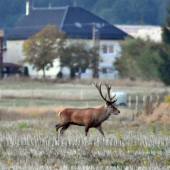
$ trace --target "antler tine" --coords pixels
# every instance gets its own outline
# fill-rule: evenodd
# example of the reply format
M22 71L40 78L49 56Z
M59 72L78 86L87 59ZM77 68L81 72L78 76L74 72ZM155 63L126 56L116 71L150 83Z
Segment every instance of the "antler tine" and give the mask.
M99 88L99 92L102 98L106 101L107 101L107 98L106 100L107 96L104 97L102 93L101 88L102 83L100 81Z
M111 103L115 103L118 99L115 99L114 101L113 99L116 97L116 94L113 97L110 96L111 85L107 85L107 84L104 85L106 86L107 89L108 96ZM112 100L113 100L113 101Z
M114 99L116 100L112 101L112 103L114 103L119 99Z
M107 88L107 92L110 102L112 102L112 101L115 96L111 97L110 95L111 85L105 84L106 88Z
M112 98L112 99L116 97L116 93Z
M100 81L99 86L97 83L93 84L98 90L102 98L107 102L109 102L105 99L107 98L107 94L105 98L102 93L101 88L102 83Z

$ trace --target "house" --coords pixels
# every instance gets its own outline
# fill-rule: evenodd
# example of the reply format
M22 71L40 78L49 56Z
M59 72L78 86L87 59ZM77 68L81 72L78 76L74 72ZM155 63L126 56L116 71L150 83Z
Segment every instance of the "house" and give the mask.
M7 75L9 75L11 73L15 74L18 73L19 69L21 66L17 65L18 64L10 63L6 62L6 52L7 50L5 46L4 45L4 30L0 30L0 66L2 65L1 69L2 68L4 69L0 70L1 73L0 76L4 77L2 76Z
M7 52L6 61L16 64L21 60L24 59L24 55L22 51L22 48L24 41L37 32L43 27L49 24L54 24L61 30L66 31L67 43L73 43L78 41L87 43L91 46L93 46L96 39L100 46L100 55L103 61L99 66L100 70L99 77L115 77L115 70L113 66L113 63L120 50L120 44L128 34L119 29L111 24L92 13L80 7L71 7L53 8L31 8L30 13L27 11L25 16L12 31L8 34L7 39ZM60 70L61 71L66 78L69 74L69 70L66 68L61 68L58 59L54 63L54 67L46 71L46 75L54 78ZM40 77L43 75L42 71L35 71L31 65L27 65L29 69L29 73L31 76ZM92 77L92 72L90 69L86 69L82 75L82 78L87 78Z
M135 38L141 38L145 40L148 38L149 38L153 41L157 42L161 42L162 40L162 30L161 26L144 25L114 25L118 28L122 30L128 34L134 37Z

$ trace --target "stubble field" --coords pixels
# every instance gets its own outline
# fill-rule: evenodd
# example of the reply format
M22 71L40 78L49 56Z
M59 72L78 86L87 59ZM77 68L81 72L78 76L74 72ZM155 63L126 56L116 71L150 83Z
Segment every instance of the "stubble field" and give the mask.
M57 110L63 108L62 103L55 103L55 100L47 100L30 98L24 99L19 97L18 99L20 104L25 100L29 105L23 104L14 106L13 102L17 98L1 98L0 103L1 106L0 111L0 169L5 170L15 170L50 169L50 170L57 169L65 170L68 169L102 170L123 169L166 169L170 168L170 126L167 122L164 124L159 114L154 120L151 119L146 123L147 114L143 120L136 110L131 110L124 108L120 108L121 114L117 116L113 116L103 123L103 130L105 134L104 139L96 129L90 129L88 136L86 137L83 127L76 126L72 126L66 131L64 135L57 140L56 139L55 125L59 122L59 118L57 114ZM89 85L76 85L60 84L55 86L51 85L45 90L58 90L67 92L71 90L74 96L78 89L80 93L82 89L88 92L84 96L88 94L94 95L93 99L100 97L94 89ZM105 103L99 100L100 103L96 103L91 100L87 100L89 106L98 107ZM75 105L76 100L71 103L65 103L64 107L68 106L81 107L86 107L86 105ZM23 89L22 82L17 90L32 90L32 88L28 88L28 83ZM3 84L0 84L1 92L5 90L11 90L15 91L11 87L5 88ZM45 86L43 83L40 89L40 85L34 86L34 89L43 91ZM126 88L130 90L132 87L114 86L116 90L126 89ZM162 114L166 114L169 118L169 107L166 107ZM162 87L155 87L162 92L166 89ZM146 88L142 87L133 87L139 89ZM13 87L18 87L15 83ZM7 105L10 101L11 105ZM44 103L49 102L48 105Z

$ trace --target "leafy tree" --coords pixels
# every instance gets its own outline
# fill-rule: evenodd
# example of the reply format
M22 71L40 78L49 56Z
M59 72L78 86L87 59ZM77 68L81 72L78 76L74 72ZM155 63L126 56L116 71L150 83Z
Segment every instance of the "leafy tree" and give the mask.
M157 80L159 79L159 75L158 68L162 61L160 56L159 53L159 49L161 48L161 44L154 42L150 41L149 39L146 41L139 39L126 38L125 43L122 44L122 50L120 56L116 58L116 60L114 64L116 68L119 72L121 77L140 78L138 77L148 80L154 79Z
M169 30L170 26L170 2L169 5L167 8L167 14L165 18L165 24L162 28L162 39L165 44L169 44L170 46L170 28Z
M165 24L162 28L162 34L163 46L160 52L161 57L163 61L164 62L160 65L159 70L160 74L160 78L166 85L170 85L170 28L169 30L170 26L170 2L169 5L167 9L167 15L165 19Z
M160 51L160 55L163 61L161 65L159 67L160 78L164 83L166 85L170 85L170 45L164 44L161 50Z
M65 38L65 33L62 31L59 32L58 28L54 25L47 25L47 26L43 28L37 33L24 42L23 49L24 52L26 57L23 62L27 62L33 66L37 71L41 70L43 71L43 75L45 78L45 70L47 70L51 67L53 67L53 62L58 56L59 58L59 51L63 45Z
M91 69L96 71L97 63L97 57L99 57L97 52L98 51L93 48L88 47L86 44L82 43L74 43L67 46L63 47L60 52L60 58L61 66L63 67L65 66L69 68L70 70L70 77L73 78L75 77L75 73L77 72L79 73L79 77L80 79L81 75L82 70L86 70L87 68L91 68Z

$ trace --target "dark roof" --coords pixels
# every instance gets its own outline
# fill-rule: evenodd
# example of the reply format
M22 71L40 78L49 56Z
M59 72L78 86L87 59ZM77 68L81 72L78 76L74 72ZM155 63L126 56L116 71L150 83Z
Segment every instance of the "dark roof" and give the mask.
M124 37L128 35L127 34L121 30L104 20L92 13L80 7L66 7L62 8L45 8L33 9L29 15L24 17L20 23L7 35L7 39L9 40L20 39L26 39L32 35L37 32L43 27L49 24L55 24L60 30L64 30L66 33L66 37L77 38L84 38L91 39L92 37L92 23L96 23L96 26L100 33L100 39L124 39Z
M23 66L16 65L18 64L8 63L3 63L3 67L8 67L19 68Z

